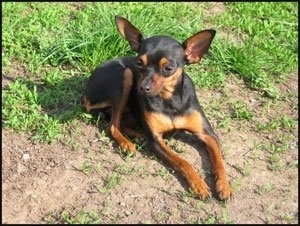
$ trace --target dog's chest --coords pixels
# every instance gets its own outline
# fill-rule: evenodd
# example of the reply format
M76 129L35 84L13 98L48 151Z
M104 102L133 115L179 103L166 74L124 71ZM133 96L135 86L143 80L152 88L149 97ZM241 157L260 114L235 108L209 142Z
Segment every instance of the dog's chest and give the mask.
M191 106L190 107L190 102L184 100L178 96L173 96L172 98L168 99L163 99L159 97L150 97L142 98L143 104L145 105L145 109L152 112L157 112L162 113L170 117L174 117L178 116L183 115L190 110Z

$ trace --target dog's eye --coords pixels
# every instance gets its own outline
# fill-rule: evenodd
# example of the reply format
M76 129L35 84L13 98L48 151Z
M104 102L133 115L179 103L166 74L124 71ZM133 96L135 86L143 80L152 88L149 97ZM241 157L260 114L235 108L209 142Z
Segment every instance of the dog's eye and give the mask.
M173 72L174 71L174 67L172 65L168 65L166 66L162 69L161 73L166 76L170 76Z
M143 64L141 60L139 60L136 62L136 66L139 68L143 68Z
M169 72L171 72L173 69L174 68L170 66L166 66L164 69L164 71Z

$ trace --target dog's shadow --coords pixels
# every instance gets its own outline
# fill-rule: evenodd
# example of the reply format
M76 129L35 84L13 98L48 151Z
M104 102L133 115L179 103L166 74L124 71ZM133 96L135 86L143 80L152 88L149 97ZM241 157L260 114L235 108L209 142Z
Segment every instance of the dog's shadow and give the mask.
M58 80L52 83L48 82L42 82L23 77L19 77L15 78L4 75L2 79L6 79L10 83L17 82L26 87L28 91L32 93L35 92L36 96L36 104L40 105L43 111L50 117L57 120L61 123L65 123L79 117L84 111L80 102L81 97L85 87L88 78L84 76L71 76L71 77ZM191 146L199 152L201 159L201 165L204 172L204 178L206 182L211 189L213 196L217 196L214 190L214 179L211 172L212 172L211 164L204 144L197 139L194 135L180 131L166 135L166 139L171 136L175 139ZM155 155L155 152L149 148L146 140L144 140L145 145L140 152L144 156L150 159ZM107 128L107 123L102 120L99 121L98 126L96 124L98 116L94 115L92 118L92 122L98 127L99 132L101 132ZM175 172L176 177L185 189L187 192L189 189L187 182L179 173ZM119 150L119 146L112 138L113 146L114 150ZM157 158L160 163L166 167L170 167L169 165ZM109 116L105 115L105 120L106 122ZM7 85L2 88L5 89L9 89Z

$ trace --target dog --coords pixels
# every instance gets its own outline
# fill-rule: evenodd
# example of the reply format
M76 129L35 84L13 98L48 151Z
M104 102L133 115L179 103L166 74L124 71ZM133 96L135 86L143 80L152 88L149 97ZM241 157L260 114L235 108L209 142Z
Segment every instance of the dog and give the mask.
M194 194L204 201L211 196L210 188L187 161L176 154L163 140L163 135L169 132L177 130L183 130L195 135L206 146L212 165L216 181L215 188L221 200L229 199L232 194L231 188L227 178L218 138L205 115L203 110L198 101L192 80L184 71L184 65L199 63L208 50L215 35L216 31L211 29L203 30L191 36L181 43L168 36L158 35L145 38L138 28L126 19L116 15L115 20L118 31L129 44L132 50L136 52L138 56L127 57L111 60L103 64L93 72L87 84L86 90L82 98L83 105L88 113L94 109L100 109L111 108L112 115L108 128L109 133L123 149L135 154L137 148L130 140L125 137L124 133L130 136L138 136L142 135L131 128L123 128L122 114L128 107L136 120L141 123L144 133L153 151L185 178Z

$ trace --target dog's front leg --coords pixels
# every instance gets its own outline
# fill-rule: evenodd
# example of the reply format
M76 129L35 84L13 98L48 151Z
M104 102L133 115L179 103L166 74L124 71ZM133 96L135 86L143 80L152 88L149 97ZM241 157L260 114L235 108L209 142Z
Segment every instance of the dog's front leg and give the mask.
M210 159L212 163L213 168L216 180L216 190L219 194L219 198L222 200L228 199L231 195L231 189L229 183L227 179L225 168L222 159L221 151L217 140L216 137L206 133L199 133L201 134L197 134L198 138L203 142L205 143L207 151L208 151Z
M201 141L205 143L207 151L208 151L210 159L212 163L213 169L216 179L216 190L219 194L219 198L223 200L228 199L231 195L231 189L227 179L226 174L225 168L223 164L221 152L217 138L212 129L203 112L197 111L192 111L189 113L182 117L177 117L175 120L175 124L176 128L184 129L196 135Z
M184 176L188 182L190 187L194 193L198 196L203 200L207 199L211 195L210 190L208 186L205 182L197 173L191 165L185 160L181 158L176 154L174 152L170 147L165 144L161 135L153 135L151 140L150 138L149 141L151 143L152 147L163 160L165 160L171 167L180 172L180 174Z

